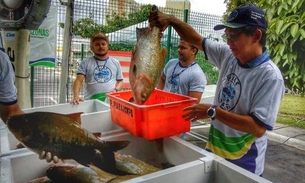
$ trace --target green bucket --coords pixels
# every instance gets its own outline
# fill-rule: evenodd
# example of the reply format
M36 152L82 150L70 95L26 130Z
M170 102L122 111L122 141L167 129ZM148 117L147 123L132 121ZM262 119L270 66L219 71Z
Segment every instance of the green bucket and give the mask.
M90 99L97 99L101 101L105 102L107 95L106 97L106 93L96 93L98 94L94 94Z

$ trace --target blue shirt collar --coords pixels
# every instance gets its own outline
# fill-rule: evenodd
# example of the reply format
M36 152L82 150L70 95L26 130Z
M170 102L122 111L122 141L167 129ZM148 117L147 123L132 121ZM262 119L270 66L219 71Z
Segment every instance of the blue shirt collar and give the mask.
M242 67L247 68L253 68L259 65L261 65L261 64L270 60L270 58L268 54L267 50L264 46L263 53L261 55L255 58L246 64L241 64L241 62L237 59L238 60L238 64Z

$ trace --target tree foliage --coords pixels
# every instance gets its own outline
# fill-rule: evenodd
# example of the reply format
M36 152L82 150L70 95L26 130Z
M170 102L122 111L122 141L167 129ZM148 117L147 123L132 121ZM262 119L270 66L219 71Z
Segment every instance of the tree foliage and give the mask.
M282 72L285 82L286 87L297 93L301 93L304 97L305 89L304 85L305 83L305 75L303 72L305 69L305 64L304 60L305 56L305 8L305 1L303 0L255 0L229 0L227 3L227 11L224 15L225 19L232 10L241 5L252 3L265 10L268 23L267 38L267 45L271 59L275 62Z
M270 55L274 62L278 65L282 72L285 79L285 83L287 87L291 89L292 91L301 93L304 97L305 87L304 89L305 80L305 76L304 72L305 68L305 61L304 63L305 55L305 23L305 0L288 0L284 1L280 0L261 0L257 3L266 10L266 14L267 20L269 24L267 41L269 49Z
M73 25L73 26L72 30L75 35L78 35L84 38L88 38L93 34L96 32L100 31L106 33L110 33L127 27L133 25L137 24L144 21L148 19L150 11L151 11L152 5L144 5L140 7L138 11L127 14L128 13L122 13L124 14L120 15L115 12L111 14L106 15L106 20L107 24L103 25L99 24L94 21L92 16L85 18L80 19L76 21Z

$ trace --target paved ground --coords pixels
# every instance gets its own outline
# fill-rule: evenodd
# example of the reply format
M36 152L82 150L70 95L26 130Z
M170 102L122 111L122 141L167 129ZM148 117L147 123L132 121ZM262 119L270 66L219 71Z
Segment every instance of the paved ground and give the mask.
M305 176L304 172L305 168L305 130L300 129L279 124L277 124L272 132L268 132L269 136L267 153L266 154L265 171L263 177L273 182L278 183L305 183ZM186 140L200 147L205 148L205 142L208 132L209 128L209 124L195 123L192 128L191 132L186 134Z

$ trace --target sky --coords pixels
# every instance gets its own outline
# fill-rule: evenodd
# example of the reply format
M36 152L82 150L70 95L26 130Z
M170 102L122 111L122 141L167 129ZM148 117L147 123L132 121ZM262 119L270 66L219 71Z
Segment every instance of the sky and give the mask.
M224 4L224 0L189 0L191 3L191 11L197 11L195 12L205 13L222 16L226 9L226 4ZM155 4L158 6L160 6L165 7L166 1L167 0L135 0L136 2L146 4Z

